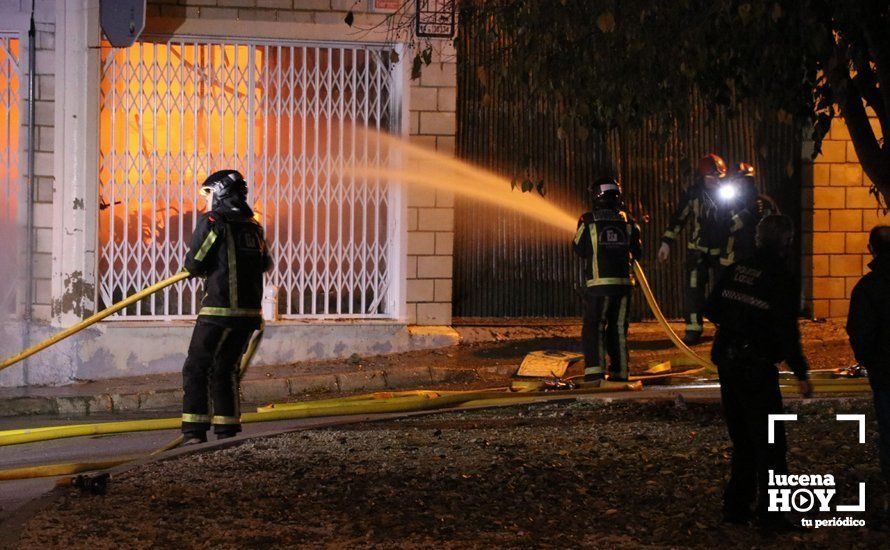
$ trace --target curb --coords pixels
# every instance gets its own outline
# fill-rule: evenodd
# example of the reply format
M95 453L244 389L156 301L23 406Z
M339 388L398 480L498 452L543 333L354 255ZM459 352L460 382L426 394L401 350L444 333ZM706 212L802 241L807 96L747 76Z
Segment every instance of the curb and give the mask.
M241 387L243 404L262 404L313 393L334 392L373 391L406 388L453 382L466 382L484 378L512 376L517 367L481 367L477 369L456 369L437 367L409 367L401 369L361 371L333 374L297 376L244 381ZM142 411L155 411L181 407L183 395L181 388L130 393L115 393L90 396L37 396L0 399L0 417L34 415L87 416L91 414Z

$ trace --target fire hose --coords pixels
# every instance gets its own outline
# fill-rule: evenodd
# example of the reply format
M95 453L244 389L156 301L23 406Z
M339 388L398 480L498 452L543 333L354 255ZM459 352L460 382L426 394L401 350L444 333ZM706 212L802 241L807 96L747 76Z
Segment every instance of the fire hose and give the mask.
M432 391L420 395L416 392L388 392L348 398L263 407L259 412L242 414L242 423L248 423L327 417L417 412L457 408L462 409L498 406L512 406L590 394L641 389L639 383L624 383L606 387L581 389L550 393L512 393L501 391L440 392ZM0 446L71 437L126 433L140 431L177 429L180 425L180 418L158 419L101 423L19 430L0 431ZM0 470L0 481L73 474L112 467L136 460L142 456L128 456L104 461L54 464ZM150 454L156 454L174 447L178 441L174 441Z
M189 277L188 271L184 271L150 286L139 292L87 318L39 343L29 347L15 355L4 360L0 365L0 370L7 368L75 334L133 304L163 289ZM694 371L687 371L685 375L704 370L716 370L713 364L690 349L673 330L662 312L655 298L647 279L638 262L634 262L633 267L636 276L648 305L659 324L675 346L686 356L696 364L700 365L701 369Z
M648 305L659 324L672 342L697 368L677 373L666 373L637 378L636 382L621 384L610 384L597 388L583 388L552 393L513 392L502 389L462 392L419 390L404 392L384 392L375 394L302 403L279 404L262 407L256 412L241 415L244 423L338 416L412 412L457 408L522 404L588 394L641 389L640 379L649 380L716 370L713 364L688 347L673 330L663 314L639 264L634 262L634 271ZM11 445L64 438L158 430L178 429L182 421L178 418L156 419L109 422L0 431L0 446ZM0 363L0 371L84 329L132 304L188 277L188 272L181 272L121 301L38 344L30 347ZM140 457L121 457L114 460L92 462L44 465L0 471L0 480L65 475L107 468L135 460ZM243 375L259 342L259 337L251 340L240 366ZM150 454L154 455L175 447L181 442L181 436ZM833 382L817 385L830 390L836 388Z
M700 356L694 351L686 345L669 324L655 298L644 272L638 262L634 260L633 265L634 273L639 283L641 290L652 313L663 330L681 353L690 359L696 364L700 365L700 369L690 370L682 374L689 375L704 371L716 371L716 366L708 360ZM658 376L670 376L673 374L666 374Z
M4 360L0 365L0 370L7 368L79 332L138 301L143 299L163 289L189 277L189 273L185 270L175 275L152 285L137 293L85 319L45 340L26 349Z

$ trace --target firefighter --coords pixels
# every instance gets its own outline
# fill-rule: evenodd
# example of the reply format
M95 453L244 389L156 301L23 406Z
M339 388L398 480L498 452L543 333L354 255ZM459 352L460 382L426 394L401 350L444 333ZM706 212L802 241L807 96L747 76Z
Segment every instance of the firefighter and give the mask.
M729 222L730 226L726 245L720 260L721 267L726 267L737 261L748 259L754 255L756 225L766 216L779 213L779 209L770 197L758 193L755 180L756 172L753 166L744 162L738 164L730 182L721 188L721 198L730 204Z
M660 262L668 261L670 253L670 247L691 217L693 225L692 234L688 241L688 250L686 266L685 329L684 342L691 346L699 342L703 328L701 313L706 287L712 271L716 281L720 270L720 257L727 242L729 226L729 206L720 196L720 187L726 175L726 165L722 158L712 152L700 160L693 185L687 189L671 219L669 228L664 232L657 256Z
M890 226L881 225L873 228L869 236L868 249L874 260L869 264L870 272L861 278L853 288L846 327L855 357L859 364L866 368L873 393L873 402L877 418L879 459L884 485L884 489L877 507L878 517L872 526L884 530L890 530Z
M247 202L247 184L241 174L234 170L222 170L211 174L201 186L201 194L207 198L207 210L198 220L185 261L185 269L190 275L204 278L204 295L183 369L183 384L184 390L182 424L184 444L206 442L206 434L212 425L218 439L231 437L240 432L239 368L242 356L262 330L261 301L263 286L263 273L271 267L271 260L264 238L262 227L255 221L253 212Z
M764 218L756 228L756 253L752 259L738 262L727 268L709 297L704 310L706 316L718 326L711 357L718 368L724 414L733 447L730 478L724 493L723 515L726 522L743 524L757 518L765 530L784 530L791 527L782 515L768 512L768 472L787 473L785 430L781 423L775 424L775 444L768 443L768 414L780 414L783 409L776 364L784 360L798 380L801 394L807 398L811 393L807 362L802 352L799 329L797 324L799 293L795 279L787 266L794 235L792 220L786 216L772 215ZM755 510L751 508L756 496L757 503Z
M598 383L603 380L607 353L609 358L609 380L625 382L628 378L628 356L627 347L628 315L632 285L631 262L641 256L641 232L639 227L623 210L621 185L615 178L603 177L595 181L589 188L593 198L593 210L581 216L573 244L575 253L585 260L586 287L584 291L585 308L582 331L582 345L585 361L584 381Z

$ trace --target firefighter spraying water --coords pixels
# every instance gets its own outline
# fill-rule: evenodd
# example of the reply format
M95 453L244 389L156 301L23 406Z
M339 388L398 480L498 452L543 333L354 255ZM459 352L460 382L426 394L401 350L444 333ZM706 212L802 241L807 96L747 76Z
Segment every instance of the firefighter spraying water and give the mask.
M393 149L403 161L399 170L375 164L343 166L346 174L396 179L406 184L446 190L522 213L575 238L575 245L588 267L584 346L588 380L595 381L587 387L558 393L568 399L574 394L640 390L642 381L679 377L691 382L714 368L711 363L688 348L674 332L659 307L636 258L640 257L640 228L624 213L620 182L607 177L591 186L595 206L577 224L567 212L538 196L511 192L508 180L472 166L387 135L368 132L366 138L377 140L382 150ZM218 437L229 437L240 431L238 380L256 347L262 327L260 308L262 272L270 265L263 234L245 201L247 185L240 173L232 170L213 173L201 187L209 206L196 228L182 273L154 285L0 363L1 370L174 283L191 276L205 277L205 294L183 370L184 397L182 418L154 419L0 432L0 445L11 445L66 437L180 428L192 444L206 440L206 432L213 426ZM437 391L399 392L311 402L294 407L287 405L268 406L243 415L244 422L265 422L271 420L425 410L458 406L487 406L554 398L533 384L526 387L512 385L506 389L455 394ZM661 328L687 358L676 363L694 367L628 376L627 339L628 299L634 278ZM108 466L78 463L54 465L50 468L0 472L8 479L84 471ZM595 386L607 373L612 380L631 380L625 384ZM726 195L725 185L716 187L715 196Z
M261 304L263 289L263 274L272 264L261 226L254 219L254 214L247 202L247 184L239 171L223 170L211 174L202 185L201 194L207 198L208 211L199 218L185 262L185 271L204 279L204 296L183 369L183 387L184 391L182 425L184 444L206 442L206 433L212 424L218 439L232 437L241 430L238 382L242 374L238 368L252 340L259 340L263 327Z
M582 334L582 346L585 364L584 381L598 383L603 379L607 352L609 360L609 379L613 381L626 381L628 377L627 333L629 325L629 308L632 285L632 262L641 257L641 231L635 221L624 211L621 185L615 178L604 177L595 181L588 189L593 199L593 210L581 216L573 243L575 253L584 260L586 280Z

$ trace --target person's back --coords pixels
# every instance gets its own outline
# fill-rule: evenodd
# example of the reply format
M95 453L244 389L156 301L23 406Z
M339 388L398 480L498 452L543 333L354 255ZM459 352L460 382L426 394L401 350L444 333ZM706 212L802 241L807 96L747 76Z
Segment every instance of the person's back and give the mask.
M783 407L776 364L784 359L798 379L801 395L808 396L811 390L807 377L808 365L802 353L797 318L797 292L794 278L785 266L793 244L793 222L786 216L767 216L757 227L755 257L735 264L724 271L707 302L704 314L718 326L711 357L718 368L722 404L730 438L733 442L731 476L724 493L724 522L745 524L755 516L751 508L756 499L756 516L765 529L785 530L791 526L783 516L768 513L768 476L770 471L784 473L787 469L784 427L778 426L771 442L767 430L769 415L782 413Z
M263 324L261 309L263 274L272 264L264 239L262 227L253 219L253 213L247 202L247 184L242 175L234 170L221 170L210 175L202 185L201 192L208 200L208 212L199 217L183 267L191 276L204 278L204 295L183 368L183 404L182 429L185 445L206 441L206 434L212 425L218 438L232 437L240 431L240 413L239 382L251 354L261 337Z
M607 353L610 360L610 379L624 381L628 379L628 367L626 339L629 319L628 315L632 285L631 262L641 254L641 236L639 226L623 211L621 185L615 178L603 177L596 180L589 188L594 200L594 209L581 216L573 244L574 252L584 260L586 287L583 294L585 307L582 329L582 347L585 358L585 381L597 383L603 379Z
M872 271L861 278L852 291L847 323L847 329L856 360L866 368L873 393L873 401L876 413L879 435L879 459L885 483L890 487L890 226L878 226L872 229L869 239L869 249L875 259L868 265ZM890 499L885 491L877 522L885 529L890 527Z
M209 237L220 242L198 261L193 253L187 257L186 268L192 275L205 276L203 303L199 315L224 318L237 317L247 317L256 318L260 316L263 287L263 275L269 265L269 256L264 240L262 227L255 220L252 212L246 204L240 204L236 210L230 210L224 202L200 218L195 232L199 240Z
M598 208L584 214L579 223L579 237L575 239L574 247L576 254L588 260L585 264L586 287L593 292L604 295L622 294L627 292L632 284L631 269L631 260L640 256L640 244L639 231L634 221L623 211L617 208Z
M875 255L873 261L869 264L870 272L862 277L852 291L847 327L852 347L857 361L867 369L872 386L890 391L890 250L881 250L877 240L885 238L890 242L890 227L880 226L873 229L874 237L869 241L876 241L871 246Z
M793 275L785 266L785 260L762 248L751 258L734 264L727 268L705 307L705 315L720 328L711 354L717 362L729 343L746 347L760 358L774 364L786 359L792 367L798 365L800 356L799 333L797 327L797 286Z

